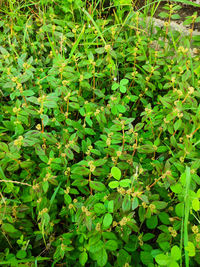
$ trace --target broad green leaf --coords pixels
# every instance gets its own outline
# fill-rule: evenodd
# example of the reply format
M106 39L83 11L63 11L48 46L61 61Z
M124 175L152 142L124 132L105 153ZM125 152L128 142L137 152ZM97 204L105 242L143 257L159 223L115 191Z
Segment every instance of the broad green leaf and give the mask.
M97 261L98 266L101 266L99 267L104 266L105 266L107 262L108 258L108 256L105 249L103 248L98 252Z
M113 240L108 240L105 244L105 249L108 250L112 251L116 251L118 247L118 245L117 241Z

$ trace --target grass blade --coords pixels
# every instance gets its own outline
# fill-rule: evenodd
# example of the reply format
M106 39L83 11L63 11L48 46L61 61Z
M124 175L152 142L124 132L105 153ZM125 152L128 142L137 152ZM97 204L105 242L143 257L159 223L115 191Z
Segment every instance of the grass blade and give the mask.
M70 60L76 49L79 44L82 37L85 31L85 23L84 25L79 36L76 41L72 48L71 52L70 52L68 60Z
M93 19L89 13L83 8L82 9L82 10L85 14L91 21L96 29L99 35L104 43L105 46L106 44L106 42L101 31L100 30L98 26Z
M185 189L186 189L185 193L184 202L185 203L184 208L184 240L185 258L185 266L188 267L189 267L189 257L188 252L185 248L187 247L188 243L188 225L189 213L190 207L189 192L191 177L190 173L190 169L187 165L186 170L186 185Z
M49 211L51 207L51 205L52 205L55 198L60 187L62 183L63 182L60 182L53 194L50 200Z

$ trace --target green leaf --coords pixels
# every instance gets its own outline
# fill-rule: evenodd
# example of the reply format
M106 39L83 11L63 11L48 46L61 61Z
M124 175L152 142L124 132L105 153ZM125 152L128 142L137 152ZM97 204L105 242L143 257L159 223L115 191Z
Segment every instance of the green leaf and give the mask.
M0 150L4 151L5 152L9 152L8 145L6 143L0 142Z
M182 124L182 120L180 119L178 120L174 123L174 130L176 131L180 128Z
M125 86L121 85L120 86L120 92L122 93L126 93L127 88Z
M108 250L112 251L116 251L118 247L118 243L114 240L108 240L105 244L105 249Z
M149 264L153 263L153 258L150 252L146 251L141 251L140 253L140 257L143 264L150 266L152 266Z
M116 266L120 266L120 267L125 265L125 263L129 263L131 259L131 257L127 252L126 250L122 249L118 251L120 252L119 253L117 257L117 261L118 265Z
M184 203L178 203L175 207L175 211L177 216L179 217L183 217L184 215Z
M149 229L155 229L158 223L158 219L156 215L152 216L148 219L146 220L146 224Z
M107 262L108 258L108 256L105 249L103 247L99 252L98 250L97 264L100 266L105 266Z
M122 79L120 82L120 87L122 85L123 86L127 85L129 82L129 80L127 79Z
M107 209L109 213L113 213L114 209L114 200L110 200L108 203L108 205Z
M16 256L18 259L22 259L26 258L27 253L26 252L25 250L19 250L16 255Z
M148 233L144 234L144 235L142 239L144 242L148 241L155 237L155 235L151 233Z
M194 257L196 255L195 246L192 242L188 241L187 246L186 248L185 246L185 250L188 251L188 254L190 257Z
M117 106L116 106L119 112L121 113L125 113L126 111L126 107L123 105L118 104Z
M179 247L177 246L173 246L171 250L171 257L176 261L178 261L181 257L181 251Z
M103 223L104 228L107 228L105 229L109 228L109 227L112 223L112 219L113 221L112 215L109 213L108 213L104 216Z
M135 197L132 201L132 210L134 210L139 206L139 202L137 197Z
M145 154L147 153L151 153L155 152L155 147L154 149L153 145L147 144L143 145L142 145L136 149L139 151L137 152Z
M121 187L129 187L131 183L131 180L129 179L124 179L119 182L119 183Z
M163 254L160 254L156 256L155 259L158 264L162 266L164 266L169 265L167 264L171 261L170 260L168 256Z
M3 223L2 226L3 231L7 232L8 233L13 233L17 231L12 224L7 223Z
M183 190L183 188L181 184L180 183L176 183L176 184L170 186L170 187L172 191L173 192L177 194L181 193Z
M200 209L200 203L198 198L194 198L196 199L193 199L192 203L192 207L195 211L199 211Z
M118 83L114 83L112 86L112 90L115 90L119 88L119 84Z
M74 168L73 168L71 172L71 173L80 175L87 176L89 175L90 171L88 168L79 166Z
M116 167L112 167L111 172L112 176L117 180L120 180L121 176L121 170L120 169Z
M88 254L86 252L82 252L79 256L79 261L82 266L86 266L85 265L88 259Z
M98 203L94 205L94 210L96 214L102 214L106 212L106 210L105 206L101 203Z
M125 197L122 203L122 208L123 212L126 212L130 210L131 208L131 200L129 195L125 195Z
M117 181L113 181L109 183L108 186L112 189L117 188L119 186L119 182Z
M169 267L180 267L180 266L176 261L172 261L169 263Z
M90 243L89 250L91 253L96 253L100 251L104 246L104 244L102 240L99 240L95 242L91 244Z
M159 17L164 18L168 18L169 16L169 14L165 12L162 12L158 14Z
M95 181L91 181L90 183L90 187L95 190L97 191L101 191L99 192L104 191L106 190L106 187L103 183Z
M159 210L165 209L168 205L168 203L163 201L153 201L152 204L153 204L157 207L155 208Z
M42 119L44 126L44 127L48 125L49 119L49 117L47 115L41 114L40 117Z
M168 214L169 213L163 212L162 212L158 214L158 216L160 220L163 224L169 225L170 223L169 217L170 218Z
M180 19L181 18L180 15L176 14L173 14L171 17L171 18L177 20L175 19Z

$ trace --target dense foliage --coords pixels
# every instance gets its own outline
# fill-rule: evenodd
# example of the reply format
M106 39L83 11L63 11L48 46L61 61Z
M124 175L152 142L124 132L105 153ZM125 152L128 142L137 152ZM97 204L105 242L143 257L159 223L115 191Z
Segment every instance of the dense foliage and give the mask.
M182 37L180 33L171 30L168 22L180 7L176 5L167 5L165 15L169 20L163 28L153 27L150 20L139 12L135 12L131 5L131 1L115 1L113 7L103 1L91 1L90 5L80 0L44 1L34 4L30 1L9 1L5 6L1 6L0 37L0 176L0 249L0 265L11 266L120 266L196 266L200 260L199 205L200 191L200 131L200 86L199 41L197 36L193 42L195 49L191 48L193 25L200 20L196 13L187 19L186 24L191 25L190 35Z

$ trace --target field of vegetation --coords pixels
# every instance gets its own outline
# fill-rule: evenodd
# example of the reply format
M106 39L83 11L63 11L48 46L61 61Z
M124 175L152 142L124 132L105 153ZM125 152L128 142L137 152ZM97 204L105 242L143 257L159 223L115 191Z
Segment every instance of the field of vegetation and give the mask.
M198 11L191 16L186 17L184 23L188 28L188 36L171 29L170 22L181 18L177 13L181 8L182 2L195 6L199 11L200 5L184 0L166 2L160 17L165 20L163 27L153 26L153 17L161 1L145 0L142 8L138 9L135 1L127 0L5 0L0 2L0 221L0 266L42 266L138 267L142 266L193 267L199 266L200 258L200 95L200 35L193 36L194 26L200 22Z

